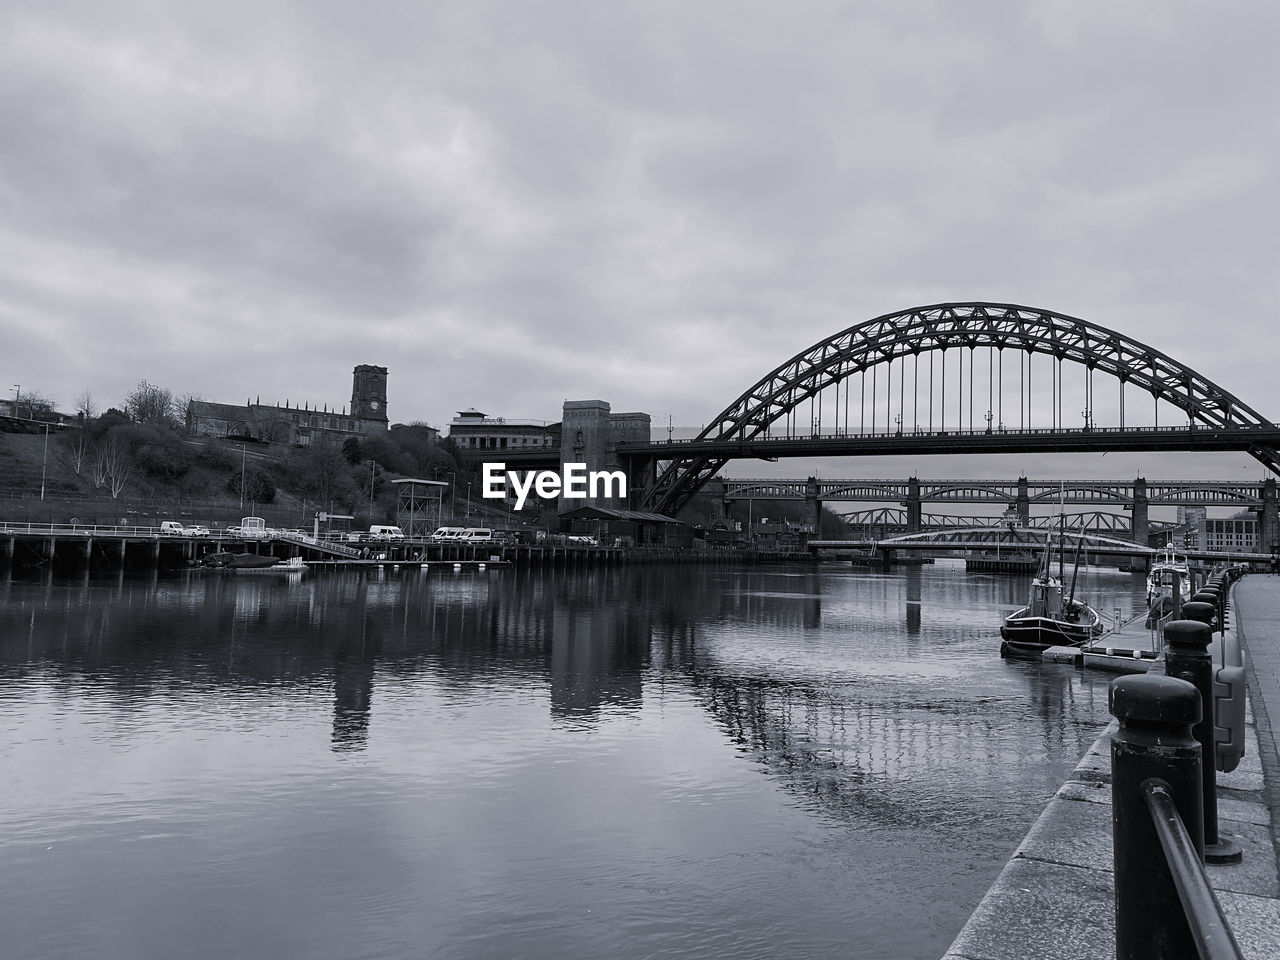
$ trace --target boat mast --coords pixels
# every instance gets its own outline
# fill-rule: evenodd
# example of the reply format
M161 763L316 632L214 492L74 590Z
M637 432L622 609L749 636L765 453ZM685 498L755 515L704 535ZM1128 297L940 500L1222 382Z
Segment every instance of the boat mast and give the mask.
M1064 571L1065 533L1065 514L1060 512L1059 561L1059 580L1060 584L1065 578Z
M1081 559L1081 553L1084 543L1084 534L1082 529L1077 546L1074 565L1073 573L1068 600L1068 606L1074 601L1074 596L1079 568Z

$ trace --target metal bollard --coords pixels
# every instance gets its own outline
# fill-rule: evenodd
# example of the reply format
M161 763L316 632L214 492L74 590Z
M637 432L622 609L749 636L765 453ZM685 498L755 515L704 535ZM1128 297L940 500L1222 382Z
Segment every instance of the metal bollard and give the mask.
M1196 592L1191 598L1191 602L1202 603L1208 604L1212 608L1213 614L1212 618L1206 622L1213 626L1218 623L1219 607L1220 602L1218 592L1206 587Z
M1182 605L1183 619L1196 621L1211 627L1215 610L1209 601L1190 600Z
M1240 861L1242 852L1236 844L1218 836L1215 752L1216 741L1214 717L1213 665L1208 649L1213 636L1209 625L1196 620L1185 619L1166 623L1164 630L1166 651L1165 668L1166 675L1190 682L1201 696L1201 716L1191 732L1200 745L1204 761L1201 766L1204 857L1206 863L1231 863ZM1184 604L1184 612L1196 604Z
M1172 960L1198 960L1198 954L1168 861L1164 854L1144 796L1144 784L1162 780L1168 787L1198 854L1203 852L1201 789L1201 748L1191 734L1191 726L1201 719L1202 699L1193 685L1182 680L1150 674L1125 676L1113 682L1109 692L1110 711L1120 722L1112 741L1113 861L1115 882L1116 960L1143 960L1154 956Z

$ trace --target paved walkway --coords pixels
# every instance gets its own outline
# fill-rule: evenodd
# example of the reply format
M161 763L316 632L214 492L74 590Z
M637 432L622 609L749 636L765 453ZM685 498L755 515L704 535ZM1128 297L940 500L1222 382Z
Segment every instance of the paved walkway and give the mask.
M1273 840L1280 857L1280 752L1277 748L1277 735L1280 731L1280 575L1251 574L1245 577L1235 585L1233 592L1234 604L1232 625L1240 639L1247 658L1248 695L1252 708L1264 777L1263 796L1271 812Z
M1093 746L1047 807L947 952L943 960L1093 960L1114 955L1114 904L1111 839L1110 728ZM1219 830L1241 845L1245 855L1242 864L1208 867L1208 876L1247 960L1280 959L1280 876L1277 872L1277 852L1280 848L1280 768L1276 734L1280 729L1280 578L1254 574L1235 585L1232 626L1247 650L1251 718L1246 730L1246 754L1237 771L1218 775Z

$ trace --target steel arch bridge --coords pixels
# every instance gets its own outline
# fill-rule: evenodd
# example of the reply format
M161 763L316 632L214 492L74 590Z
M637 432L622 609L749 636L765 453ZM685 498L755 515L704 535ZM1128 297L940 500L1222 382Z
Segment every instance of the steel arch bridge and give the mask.
M883 507L839 514L841 519L852 530L876 530L904 532L908 530L908 512L903 508ZM1132 536L1132 521L1128 516L1104 511L1088 511L1080 513L1065 514L1068 529L1103 533L1114 536L1127 537ZM920 519L922 532L950 529L987 526L994 527L1002 526L1001 518L969 515L923 514ZM1032 517L1027 524L1017 529L1057 529L1059 521L1057 516ZM1156 521L1149 524L1149 535L1164 535L1180 526L1174 523Z
M1271 471L1280 475L1280 428L1226 390L1155 348L1089 321L1033 307L991 302L962 302L915 307L862 322L817 343L770 371L724 410L692 441L618 444L621 456L648 458L663 464L639 501L642 509L674 514L730 459L750 457L1077 450L1206 449L1247 451ZM1083 427L1067 428L1062 413L1064 360L1085 368ZM1099 427L1094 421L1094 372L1105 373L1119 382L1119 427ZM1033 356L1049 356L1051 402L1048 428L1033 426ZM1157 423L1152 427L1125 426L1125 386L1151 394ZM1004 351L1016 351L1018 362L1018 427L1004 426ZM986 430L974 428L974 352L988 347ZM952 374L958 381L954 411L958 430L947 429L947 350L962 351ZM849 431L850 377L862 373L857 432ZM928 430L919 421L921 356L928 357ZM1159 402L1171 405L1187 417L1187 427L1159 427ZM934 358L941 355L941 430L934 430ZM885 368L884 433L879 433L877 369ZM797 412L808 402L813 432L796 432ZM905 360L912 357L911 426L906 427L908 406ZM871 372L871 433L866 433L866 373ZM896 385L898 394L897 431L889 425ZM965 348L968 352L969 388L965 394ZM891 381L898 360L898 384Z

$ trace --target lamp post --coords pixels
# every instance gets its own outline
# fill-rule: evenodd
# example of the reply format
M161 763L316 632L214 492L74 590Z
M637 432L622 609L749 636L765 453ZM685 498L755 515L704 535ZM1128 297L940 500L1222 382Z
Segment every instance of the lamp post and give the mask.
M466 508L466 518L469 523L471 514L471 488L472 482L468 480L467 485Z
M242 513L244 506L244 495L246 479L246 446L244 441L242 441L242 475L240 489L240 507Z
M42 463L42 470L41 493L40 498L42 502L45 498L45 492L47 461L48 437L50 424L46 421L45 426L44 449Z
M456 491L455 487L456 475L456 471L446 470L437 467L432 469L434 478L438 480L440 475L444 474L450 477L449 485L450 487L450 515L451 519L456 520Z
M16 384L12 386L15 393L13 404L12 416L16 418L18 417L18 407L20 395L20 385Z
M374 485L376 473L376 461L370 459L369 463L371 468L369 503L369 515L371 524L373 522L374 502Z

